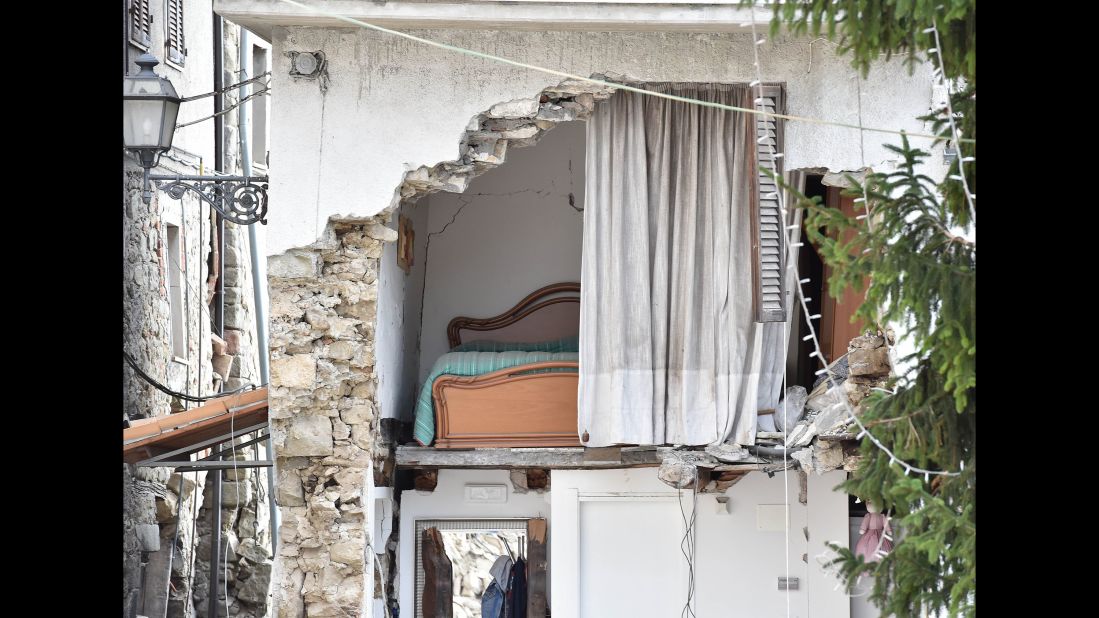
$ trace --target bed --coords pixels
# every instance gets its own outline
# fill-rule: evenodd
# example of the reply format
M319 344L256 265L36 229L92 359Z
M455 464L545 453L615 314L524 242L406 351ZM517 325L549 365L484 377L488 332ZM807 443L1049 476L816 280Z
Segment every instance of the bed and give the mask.
M577 414L579 304L579 283L556 283L534 291L505 313L489 318L456 317L447 326L447 336L451 350L437 360L421 390L417 403L414 437L423 447L433 443L436 448L548 447L579 446Z

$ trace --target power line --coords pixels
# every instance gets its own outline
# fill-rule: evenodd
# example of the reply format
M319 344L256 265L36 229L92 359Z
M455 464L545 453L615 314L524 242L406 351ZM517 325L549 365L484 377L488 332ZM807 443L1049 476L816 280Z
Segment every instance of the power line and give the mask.
M257 388L256 385L249 383L233 390L207 396L198 396L190 395L176 391L166 386L153 378L143 371L129 353L123 350L124 359L137 375L154 387L167 394L178 398L185 401L200 403Z

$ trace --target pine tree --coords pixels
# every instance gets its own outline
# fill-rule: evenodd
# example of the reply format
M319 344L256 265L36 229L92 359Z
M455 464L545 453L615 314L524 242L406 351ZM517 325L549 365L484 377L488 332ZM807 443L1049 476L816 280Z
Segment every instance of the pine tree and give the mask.
M862 440L860 467L841 488L892 513L898 543L880 562L867 564L845 547L832 546L840 554L835 562L851 591L861 576L869 575L875 582L870 598L886 615L919 616L922 610L972 617L976 611L975 576L975 373L975 243L953 233L957 229L975 229L975 201L967 196L959 177L963 170L971 193L975 195L975 0L804 0L783 2L775 8L771 31L828 36L864 76L880 61L902 53L911 70L929 60L952 85L951 105L962 141L954 144L958 155L940 184L918 172L921 162L931 155L902 138L899 146L889 146L901 162L893 173L869 173L862 183L856 182L847 194L865 198L872 227L816 200L801 199L798 205L806 208L806 234L835 273L828 282L831 294L838 299L846 287L870 280L866 299L855 315L871 325L899 324L916 351L897 365L912 367L895 378L892 394L877 392L859 406L859 420L902 461L924 469L959 472L959 476L911 475L867 439ZM953 139L945 107L924 117L943 141ZM846 243L848 229L858 232Z

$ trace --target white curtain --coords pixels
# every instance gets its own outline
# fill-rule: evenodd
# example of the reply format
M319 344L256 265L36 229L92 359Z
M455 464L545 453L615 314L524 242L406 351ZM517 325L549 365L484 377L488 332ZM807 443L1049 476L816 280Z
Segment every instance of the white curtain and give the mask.
M623 91L597 106L587 126L586 189L581 297L579 403L578 430L586 445L754 443L757 408L774 406L781 391L782 325L753 323L749 158L755 146L755 117ZM653 90L744 107L752 107L748 86L712 84L649 84ZM762 353L765 340L778 354Z

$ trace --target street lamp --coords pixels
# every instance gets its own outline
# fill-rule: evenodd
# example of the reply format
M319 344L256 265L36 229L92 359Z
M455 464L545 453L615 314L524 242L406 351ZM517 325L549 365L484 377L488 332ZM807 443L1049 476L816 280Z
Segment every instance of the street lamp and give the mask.
M150 169L157 166L161 154L171 149L181 99L170 81L156 74L152 68L160 63L152 54L144 53L135 62L141 69L137 74L124 76L123 109L123 146L134 153L143 169L143 201L149 205L152 196L151 181L155 181L171 197L178 200L188 191L192 191L229 221L243 225L259 222L266 223L268 177L176 175L150 175Z

